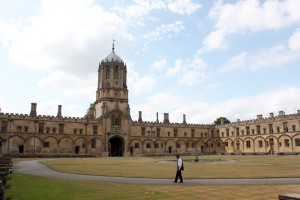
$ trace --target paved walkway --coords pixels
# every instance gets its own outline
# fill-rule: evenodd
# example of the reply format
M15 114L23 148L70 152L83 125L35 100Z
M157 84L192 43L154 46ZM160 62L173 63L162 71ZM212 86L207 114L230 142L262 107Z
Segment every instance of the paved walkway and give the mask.
M267 178L261 179L188 179L184 180L184 183L172 183L173 179L163 179L141 178L135 178L113 177L99 176L89 175L71 174L58 172L51 169L36 160L31 160L29 161L19 161L14 163L14 173L20 173L27 174L44 177L54 178L58 179L75 180L100 181L99 182L123 183L132 184L147 184L170 185L231 185L254 184L300 184L300 178L271 178L265 179Z

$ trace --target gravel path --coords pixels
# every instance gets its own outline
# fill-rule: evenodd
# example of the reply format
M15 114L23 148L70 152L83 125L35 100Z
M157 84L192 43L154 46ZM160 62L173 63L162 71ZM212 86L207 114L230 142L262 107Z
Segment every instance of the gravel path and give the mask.
M14 173L20 173L27 174L44 177L54 178L58 179L75 180L100 181L99 182L123 183L132 184L142 184L173 185L232 185L255 184L300 184L300 178L275 178L253 179L185 179L183 183L173 183L173 179L163 179L141 178L133 178L115 177L99 176L89 175L71 174L58 172L53 170L49 168L45 165L36 160L32 160L28 161L19 161L14 163Z

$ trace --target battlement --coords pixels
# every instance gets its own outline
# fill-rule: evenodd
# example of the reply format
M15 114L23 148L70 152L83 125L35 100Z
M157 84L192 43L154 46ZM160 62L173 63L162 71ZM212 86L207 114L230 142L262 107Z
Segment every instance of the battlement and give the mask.
M284 111L279 111L279 114L276 116L272 113L271 112L269 117L264 117L261 115L257 115L257 119L253 119L241 121L238 118L236 122L233 122L226 124L217 125L216 128L226 127L230 127L240 125L251 125L259 123L270 123L278 121L286 120L290 120L299 118L300 120L300 110L298 110L297 113L288 114L286 115Z

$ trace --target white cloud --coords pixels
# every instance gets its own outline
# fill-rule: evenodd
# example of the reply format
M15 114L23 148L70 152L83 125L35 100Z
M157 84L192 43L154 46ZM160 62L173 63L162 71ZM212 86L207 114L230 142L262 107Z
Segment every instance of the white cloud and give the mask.
M168 7L171 11L182 15L186 14L190 14L189 15L195 12L200 8L202 7L201 5L193 2L189 0L175 0L173 1L169 1L168 6Z
M58 92L65 96L82 97L89 97L92 99L94 99L97 83L97 76L96 74L92 75L87 75L83 77L79 77L66 73L62 71L59 71L52 73L46 77L44 77L38 82L39 87L47 91L51 90L54 91Z
M196 84L202 81L208 77L209 77L210 73L207 69L206 67L206 63L200 58L196 56L195 56L191 62L192 63L184 63L181 59L177 59L174 64L176 66L172 67L168 67L166 72L166 76L169 77L177 76L177 83L180 85L191 86Z
M300 87L285 87L283 88L275 89L270 91L266 91L255 96L248 96L235 98L222 102L212 103L204 102L200 99L192 100L177 94L169 93L159 93L150 97L146 103L135 106L133 113L143 112L143 121L156 121L156 111L160 111L169 114L170 121L174 123L182 122L182 115L186 113L187 123L208 124L212 124L217 117L225 117L234 122L238 119L245 120L256 119L257 115L261 114L267 118L272 111L277 116L279 111L283 111L287 114L292 113L296 113L299 108L300 94ZM160 113L159 121L163 121L163 115ZM134 117L133 120L137 120Z
M145 21L149 20L153 20L153 16L150 16L151 12L158 10L168 10L174 13L182 15L190 15L196 12L201 6L200 4L193 2L190 0L134 0L134 3L131 5L127 5L125 6L120 4L114 7L113 10L116 10L120 15L125 17L123 18L130 24L142 26L146 25L145 24Z
M294 51L299 51L300 49L300 29L299 29L297 30L296 30L290 38L289 41L289 48Z
M113 38L123 39L128 38L123 19L115 14L104 11L101 7L93 4L93 1L84 0L78 1L58 1L44 0L39 15L31 18L0 23L0 37L2 42L8 48L9 56L12 62L35 69L62 70L75 74L90 73L95 71L95 64L107 54L107 48L103 49L102 46L109 47Z
M173 33L177 33L182 31L183 30L184 30L183 22L181 21L176 21L175 23L169 24L163 24L156 28L155 31L150 32L143 35L143 38L148 39L148 38L154 40L162 40L164 37L165 34L166 36L167 34L168 38L172 37Z
M295 0L277 1L279 0L269 1L264 1L260 3L262 1L256 0L245 0L241 1L238 1L234 4L223 4L222 1L218 1L210 12L210 18L216 21L215 25L215 29L203 40L203 46L202 51L206 50L221 49L227 46L225 42L226 36L230 34L239 34L244 32L249 31L255 32L265 30L276 30L292 25L296 24L300 22L300 16L299 12L296 8L300 8L300 1ZM212 40L216 38L216 41Z
M127 62L127 69L128 83L128 87L132 89L130 91L134 94L140 94L144 92L148 92L153 90L156 85L156 79L150 74L144 75L146 76L142 76L137 72L135 71L133 62L129 62L129 65Z
M284 65L300 59L300 55L299 52L289 50L283 45L279 45L269 49L265 49L253 54L246 53L244 52L230 59L225 65L220 68L219 73L223 73L235 70L246 70L253 71L269 69L284 67Z
M165 67L166 69L167 60L166 58L162 58L162 59L155 61L154 62L151 67L151 70L156 71L162 71Z
M40 115L45 115L56 116L58 111L58 105L61 105L62 107L62 116L67 117L83 117L86 111L87 110L83 110L80 106L75 104L64 107L64 105L62 105L62 103L60 99L55 99L57 100L49 100L37 103L37 114Z

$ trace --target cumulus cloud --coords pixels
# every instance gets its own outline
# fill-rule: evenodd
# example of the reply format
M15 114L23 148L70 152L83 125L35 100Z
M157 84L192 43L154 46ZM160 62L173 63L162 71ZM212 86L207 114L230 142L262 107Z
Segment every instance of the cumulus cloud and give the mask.
M283 111L287 114L296 113L299 108L300 94L300 87L291 87L287 88L283 87L282 88L266 91L260 94L253 96L247 96L229 99L226 101L213 103L205 102L200 99L192 100L178 94L170 93L159 93L151 97L143 104L137 105L134 109L134 114L143 111L143 121L156 121L155 114L157 110L165 113L169 113L171 122L182 122L182 115L186 113L187 123L208 124L212 124L217 117L225 117L233 122L238 119L243 120L256 119L257 115L261 114L265 117L268 117L271 112L278 116L278 111ZM159 121L164 120L161 113L158 115L160 116Z
M151 70L154 71L162 71L165 67L166 69L167 60L166 58L162 58L162 59L155 61L154 62L151 67Z
M197 3L190 0L134 0L134 3L130 5L125 6L121 5L117 5L112 9L115 10L129 22L127 23L136 24L141 26L145 26L145 21L149 20L153 20L153 17L149 16L153 11L158 10L167 10L177 14L184 15L190 15L194 13L200 8L202 7L201 5Z
M77 117L83 117L83 116L86 111L87 110L83 110L80 106L75 104L69 105L65 107L62 104L62 101L59 99L55 99L57 100L47 100L42 102L38 102L37 105L37 114L40 115L47 115L56 116L58 111L58 105L62 105L62 114L64 116L70 117L68 116Z
M8 50L10 60L16 64L20 64L33 69L63 70L73 74L91 73L95 71L94 66L107 52L107 48L103 49L102 46L110 47L112 38L123 38L127 37L123 19L115 14L104 11L100 6L93 4L93 1L54 1L44 0L39 15L25 19L14 20L9 22L3 20L0 24L0 34L1 40Z
M163 24L158 27L153 31L145 34L144 33L143 38L147 39L156 40L161 40L165 37L163 36L166 35L170 38L171 37L173 33L177 33L182 31L183 30L184 30L183 22L181 21L176 21L175 23L169 24Z
M169 1L168 5L167 5L170 11L183 15L186 14L191 14L195 12L200 8L202 7L201 5L191 1L192 0L177 0L173 1Z
M192 86L202 81L211 75L207 68L206 63L199 57L197 56L196 55L190 63L186 63L182 60L180 59L176 59L174 65L174 67L168 67L166 73L166 77L172 77L176 76L177 78L177 84L182 85L188 86Z
M257 52L251 54L249 53L243 52L237 55L232 57L226 64L219 69L219 73L224 73L232 71L243 71L247 70L252 71L262 70L283 67L287 64L291 63L295 61L300 60L300 55L298 47L297 48L300 33L298 37L298 31L291 36L289 40L289 46L283 45L278 45L268 49L263 49Z
M40 88L44 89L45 91L50 90L52 90L61 93L65 96L80 97L88 97L92 99L94 99L96 90L97 80L97 75L95 74L91 75L87 75L84 77L78 77L70 75L69 74L62 71L58 71L50 74L46 77L41 78L41 79L38 84Z
M300 51L300 29L299 29L295 31L292 35L289 40L289 48L294 51Z
M224 4L219 0L211 10L209 14L210 18L215 21L214 30L210 33L204 39L202 43L203 47L201 51L206 51L216 49L221 49L227 46L225 38L230 34L239 34L244 32L249 31L255 32L265 30L276 30L292 25L296 24L300 22L300 16L299 12L296 8L300 8L300 2L296 0L291 0L281 1L277 0L271 1L263 1L262 3L258 0L245 0L241 1L238 1L234 4L226 3L228 4Z

